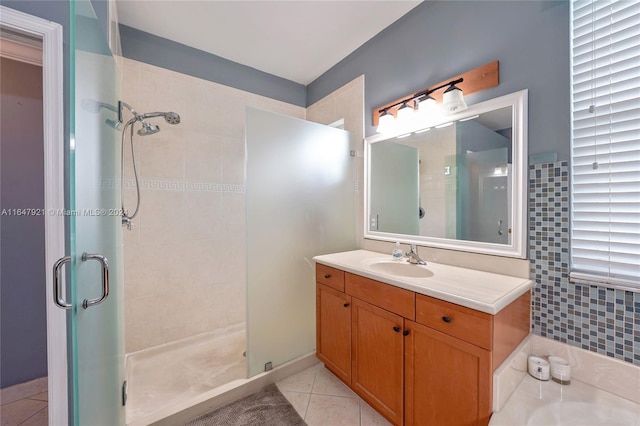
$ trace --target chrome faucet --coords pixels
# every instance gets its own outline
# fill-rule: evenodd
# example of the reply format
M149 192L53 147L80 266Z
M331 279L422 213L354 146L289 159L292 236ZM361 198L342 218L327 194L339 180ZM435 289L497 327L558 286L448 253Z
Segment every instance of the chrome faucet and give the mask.
M406 257L408 258L408 262L411 264L422 265L426 265L427 263L423 260L420 257L418 253L416 245L412 244L410 246L409 252L406 253Z

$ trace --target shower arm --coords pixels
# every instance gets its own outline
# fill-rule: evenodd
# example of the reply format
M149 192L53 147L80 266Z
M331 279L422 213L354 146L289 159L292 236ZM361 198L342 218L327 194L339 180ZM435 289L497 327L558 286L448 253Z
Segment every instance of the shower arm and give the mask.
M120 123L124 123L124 112L123 107L125 107L129 110L131 111L134 116L135 120L133 121L138 121L139 114L128 104L120 100L118 102L118 120Z
M139 116L141 120L144 119L148 118L161 117L166 117L167 113L163 112L150 112L152 113L148 113L140 114Z

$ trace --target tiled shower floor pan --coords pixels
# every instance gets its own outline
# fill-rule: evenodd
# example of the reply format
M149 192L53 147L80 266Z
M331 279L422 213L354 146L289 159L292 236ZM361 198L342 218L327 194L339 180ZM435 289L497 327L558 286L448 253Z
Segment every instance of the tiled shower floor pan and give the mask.
M247 368L244 354L246 343L246 332L243 323L243 327L235 327L202 334L186 339L130 354L126 358L126 373L128 385L128 397L126 411L126 424L137 422L159 410L171 405L180 404L217 387L237 379L246 378Z

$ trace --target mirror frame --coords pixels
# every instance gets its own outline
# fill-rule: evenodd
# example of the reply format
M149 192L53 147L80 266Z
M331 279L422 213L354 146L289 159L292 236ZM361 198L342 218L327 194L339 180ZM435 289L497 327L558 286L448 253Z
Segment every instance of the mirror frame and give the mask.
M516 92L469 106L466 110L456 114L425 118L411 128L406 128L394 134L378 134L365 138L364 169L364 238L368 239L416 245L484 254L527 259L528 226L527 217L528 159L527 155L528 121L528 89ZM421 236L373 231L369 230L370 190L370 166L371 144L392 139L405 134L437 125L470 117L505 107L512 107L512 203L510 207L512 236L510 244L502 244Z

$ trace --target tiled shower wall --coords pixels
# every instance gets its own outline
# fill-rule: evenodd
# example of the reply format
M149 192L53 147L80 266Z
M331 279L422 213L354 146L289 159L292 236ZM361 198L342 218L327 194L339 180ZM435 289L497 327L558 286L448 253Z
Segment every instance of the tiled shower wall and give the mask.
M355 156L353 159L356 163L354 202L356 215L354 219L357 239L361 240L363 236L363 225L364 209L362 192L363 188L362 181L364 173L363 149L364 129L364 92L365 76L361 75L308 107L306 111L306 119L313 122L328 125L344 119L343 129L350 133L350 146Z
M171 125L160 119L148 120L161 127L161 132L145 137L135 136L136 159L141 185L141 208L131 231L124 230L125 329L126 353L132 352L244 322L246 318L244 163L244 137L245 107L250 106L299 118L305 118L305 108L292 105L125 58L123 62L122 99L139 112L174 111L180 114L182 120L179 125ZM135 190L129 143L125 147L125 206L131 213L135 207Z
M537 164L530 167L529 186L529 222L531 279L536 281L532 301L532 327L535 334L635 364L640 366L640 293L588 285L576 285L569 282L569 232L570 220L569 169L566 161L546 164Z

